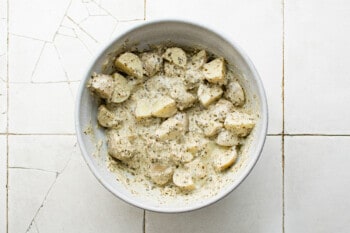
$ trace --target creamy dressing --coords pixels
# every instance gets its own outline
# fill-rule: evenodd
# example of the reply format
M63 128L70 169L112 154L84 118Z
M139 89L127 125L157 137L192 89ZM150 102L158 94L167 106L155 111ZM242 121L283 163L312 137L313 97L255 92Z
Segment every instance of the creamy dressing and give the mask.
M212 59L208 62L206 52L203 50L195 54L186 52L179 48L165 48L141 54L122 54L116 59L117 75L94 75L89 84L90 90L104 101L99 109L98 122L105 128L109 155L108 168L116 174L118 181L123 183L135 194L149 195L160 194L159 203L178 197L186 201L214 196L229 183L233 182L236 173L244 164L251 139L249 135L255 124L258 115L245 104L247 96L239 83L236 73L226 68L226 64L223 58ZM140 64L143 64L143 77L141 77ZM118 76L118 86L114 83ZM103 84L98 81L103 77Z

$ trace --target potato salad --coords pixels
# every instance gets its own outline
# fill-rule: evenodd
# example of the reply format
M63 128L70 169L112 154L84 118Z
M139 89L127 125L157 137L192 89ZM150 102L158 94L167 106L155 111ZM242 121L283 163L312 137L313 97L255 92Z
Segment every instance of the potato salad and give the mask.
M234 167L236 162L240 158L241 148L254 128L257 117L246 110L246 93L240 82L229 67L225 58L215 56L204 50L190 50L178 47L166 47L162 46L145 52L125 52L116 56L113 61L113 72L107 74L93 73L88 83L88 87L92 94L101 100L97 111L97 120L100 126L105 128L108 153L113 163L118 165L118 169L124 170L130 174L141 177L155 187L180 192L190 193L202 188L209 182L213 182Z

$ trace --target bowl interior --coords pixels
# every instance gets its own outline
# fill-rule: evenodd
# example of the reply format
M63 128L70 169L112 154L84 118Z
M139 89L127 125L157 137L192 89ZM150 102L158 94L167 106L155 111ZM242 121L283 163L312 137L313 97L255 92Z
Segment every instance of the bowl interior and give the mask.
M235 188L249 173L258 159L265 140L267 124L267 111L265 94L258 75L254 67L249 60L242 52L239 48L217 34L203 27L188 23L173 21L162 21L147 24L129 31L118 38L112 43L99 55L90 68L81 84L80 91L78 95L76 117L76 124L78 139L83 155L90 168L100 182L113 193L120 198L132 204L142 208L154 211L167 212L181 212L196 209L212 203L223 197ZM231 182L227 185L214 196L195 200L185 201L185 199L179 198L168 201L156 194L152 195L143 195L143 187L135 185L132 192L125 187L124 183L116 181L116 175L110 172L107 167L107 157L105 141L105 137L103 129L97 126L96 116L97 112L97 102L85 87L88 80L92 72L103 73L108 73L109 65L114 56L126 50L133 49L143 50L157 44L170 44L184 47L205 49L213 54L226 58L231 67L239 76L240 81L246 92L249 107L258 113L260 117L252 134L249 144L245 149L245 158L242 157L240 166L235 173L231 173Z

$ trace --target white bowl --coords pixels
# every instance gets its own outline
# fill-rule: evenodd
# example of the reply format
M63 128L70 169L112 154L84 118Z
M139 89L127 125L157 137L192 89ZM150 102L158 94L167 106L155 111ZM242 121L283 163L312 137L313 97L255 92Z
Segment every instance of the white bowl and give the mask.
M229 38L223 36L223 33L217 33L205 27L196 24L185 22L168 20L170 21L158 21L144 24L128 31L122 34L111 42L101 53L99 53L88 68L85 76L81 82L77 98L75 113L75 122L78 141L84 158L90 169L102 185L117 197L135 206L152 211L169 213L190 211L207 206L223 198L237 187L248 175L256 163L260 155L266 138L268 117L267 104L264 89L258 74L254 66L246 54ZM117 181L115 175L108 170L106 162L107 158L106 145L102 146L100 153L96 155L98 149L97 142L101 140L105 141L104 130L97 126L96 116L97 110L97 102L90 94L86 87L87 82L93 72L101 72L103 65L113 57L124 49L134 46L140 49L147 48L149 44L155 44L168 43L170 42L185 47L189 47L202 48L226 59L229 64L234 64L234 69L238 69L242 75L240 82L244 86L246 93L251 105L256 109L260 116L251 136L251 141L246 151L246 158L243 165L234 174L234 179L214 196L203 199L193 200L189 202L173 201L162 203L159 202L157 195L149 196L143 195L142 190L136 195L131 192L125 185ZM92 134L87 136L84 132L89 125L91 125Z

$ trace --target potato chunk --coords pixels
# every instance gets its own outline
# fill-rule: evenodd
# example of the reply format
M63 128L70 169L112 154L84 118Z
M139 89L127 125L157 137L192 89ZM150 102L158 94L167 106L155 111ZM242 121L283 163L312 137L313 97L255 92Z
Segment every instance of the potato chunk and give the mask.
M223 92L222 88L219 86L215 85L211 85L201 84L198 89L197 93L199 100L204 107L207 107L222 96Z
M176 103L173 99L167 96L163 96L163 97L158 98L154 103L152 107L152 115L157 117L166 118L172 116L177 113Z
M190 191L196 188L193 181L191 172L181 168L179 168L175 170L173 176L173 183L180 188L187 191Z
M174 168L159 164L155 164L151 166L150 170L149 175L151 179L155 184L162 185L166 184L171 178L173 174L173 169Z
M163 140L173 139L183 134L188 131L188 118L186 114L187 113L177 113L175 116L171 117L164 121L156 131L155 134L158 139Z
M207 54L205 50L202 50L200 51L194 55L191 59L191 68L196 69L198 69L202 67L207 61Z
M113 127L119 124L120 121L119 120L114 113L113 113L107 109L105 105L100 105L98 109L97 118L99 124L104 127L108 128Z
M167 62L164 62L164 72L166 76L171 77L179 77L177 78L184 77L185 75L185 70L181 67L175 65L175 64Z
M225 85L227 81L226 78L226 69L225 62L223 58L217 58L210 62L203 65L203 73L205 78L208 82L221 85Z
M239 144L239 138L235 134L230 131L226 130L222 130L218 135L216 139L216 143L219 145L224 146L235 146Z
M186 53L180 48L174 47L172 48L170 48L166 49L165 53L163 54L163 58L170 62L175 64L176 65L184 68L185 66L186 68L187 58Z
M200 133L188 132L185 137L185 150L193 154L196 154L202 151L206 151L209 143L209 140L202 135L202 133Z
M152 115L152 104L150 100L144 99L138 99L136 104L136 108L135 109L134 114L137 120L139 120L153 116Z
M117 131L109 131L107 135L107 145L108 153L113 157L120 160L124 161L129 159L133 157L137 152L134 145L132 144L132 140L129 140L133 138L134 137L128 136L130 137L125 137L125 135L119 135Z
M187 90L190 90L198 87L201 83L203 79L203 75L201 70L197 69L190 69L188 70L187 70L184 79L184 85L186 86Z
M196 158L196 159L184 165L184 167L188 169L192 173L192 177L196 179L200 179L204 178L207 174L207 169L206 165L203 162L202 163L200 158Z
M123 102L129 98L131 89L131 85L129 85L127 80L120 74L118 73L114 73L113 76L114 85L114 89L110 102L115 103L119 103Z
M245 100L245 94L243 89L240 84L236 81L232 81L234 82L230 82L226 87L226 90L224 94L225 98L226 98L231 101L231 103L235 105L236 106L241 106L244 104Z
M99 97L103 99L110 100L111 97L114 90L114 82L112 76L108 75L100 74L96 75L93 75L91 79L89 80L88 84L88 88Z
M235 112L228 114L225 120L224 124L225 128L231 131L240 137L244 137L248 136L255 125L255 123L251 116L245 113L239 112Z
M182 152L180 153L174 153L172 154L172 158L175 163L187 163L192 161L193 159L193 155L191 153L187 152Z
M220 99L215 105L211 105L209 108L209 115L214 119L219 121L220 122L224 122L225 119L227 114L233 111L234 107L232 103L229 101L224 99Z
M238 157L236 149L233 147L229 148L223 147L219 147L219 146L214 148L211 154L213 161L213 166L215 170L219 171L223 171L225 170L234 164Z
M207 122L203 128L203 132L205 136L209 137L214 136L219 133L220 129L221 130L223 126L223 124L214 120L209 120L211 121Z
M127 52L125 53L124 53L117 58L115 62L115 66L121 71L124 72L129 75L133 76L137 78L142 78L143 76L143 68L142 63L139 57L133 53Z
M143 70L146 76L151 77L153 76L160 71L163 61L162 57L157 54L158 53L147 52L141 54L141 59L143 66Z
M186 91L185 87L182 85L175 85L170 89L170 93L169 93L171 97L172 98L176 101L177 107L181 110L185 109L192 106L195 101L196 101L196 97L190 93Z

